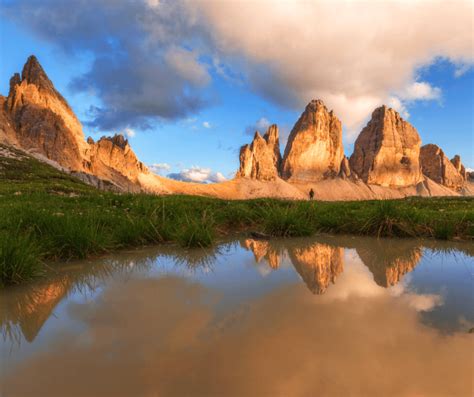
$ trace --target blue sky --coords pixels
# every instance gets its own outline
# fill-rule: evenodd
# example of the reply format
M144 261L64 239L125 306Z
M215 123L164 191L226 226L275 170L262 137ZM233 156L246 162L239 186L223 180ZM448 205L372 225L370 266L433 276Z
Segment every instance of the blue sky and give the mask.
M265 15L270 24L249 33L237 18L246 20L259 14L259 2L253 3L252 13L204 4L192 10L206 21L200 25L199 18L188 18L187 3L145 1L138 6L123 1L113 10L104 0L97 0L95 10L104 20L99 28L88 7L68 10L60 0L46 0L40 3L29 1L7 1L0 15L0 93L7 96L10 75L20 71L29 54L35 54L58 90L64 95L84 125L85 135L95 138L117 132L134 131L129 140L138 157L146 164L166 164L161 173L178 173L195 166L231 177L238 167L238 148L252 139L250 133L257 125L278 124L283 142L310 98L322 98L343 122L346 155L351 155L353 141L370 116L371 110L383 103L394 105L417 129L424 143L437 143L450 157L459 153L467 167L474 168L473 115L472 23L465 23L463 7L470 4L459 2L459 12L453 11L454 24L428 33L422 18L431 12L432 24L437 25L438 11L434 8L405 10L417 44L409 51L400 50L414 42L411 37L387 37L382 27L360 33L357 43L345 47L348 35L357 34L348 28L357 10L349 9L341 11L341 19L347 19L336 35L332 30L324 46L313 38L312 34L325 35L329 27L317 26L318 32L300 32L294 37L273 27L288 23L289 28L300 25L310 10L296 11L278 25L270 23L273 17L278 23L281 14ZM235 26L222 26L219 21L230 12L236 17ZM390 18L385 8L376 9L380 18ZM274 49L273 35L286 49ZM350 49L355 46L367 52L361 53ZM314 12L331 12L324 8ZM453 42L453 31L459 42ZM383 26L392 24L391 18ZM316 55L308 52L314 48Z

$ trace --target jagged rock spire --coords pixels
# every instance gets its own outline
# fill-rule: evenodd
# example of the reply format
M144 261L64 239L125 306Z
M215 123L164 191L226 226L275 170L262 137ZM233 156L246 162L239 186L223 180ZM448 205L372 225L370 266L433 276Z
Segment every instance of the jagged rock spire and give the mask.
M270 126L262 138L258 131L255 132L254 138L251 144L242 146L240 150L239 161L240 159L240 167L236 177L247 177L260 180L273 180L279 176L280 172L281 156L280 152L278 127L275 124Z

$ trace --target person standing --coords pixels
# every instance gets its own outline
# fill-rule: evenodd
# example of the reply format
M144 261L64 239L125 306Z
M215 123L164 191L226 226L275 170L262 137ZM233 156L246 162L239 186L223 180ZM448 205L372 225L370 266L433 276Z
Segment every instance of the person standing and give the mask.
M311 188L309 192L309 199L312 200L313 200L314 196L314 190Z

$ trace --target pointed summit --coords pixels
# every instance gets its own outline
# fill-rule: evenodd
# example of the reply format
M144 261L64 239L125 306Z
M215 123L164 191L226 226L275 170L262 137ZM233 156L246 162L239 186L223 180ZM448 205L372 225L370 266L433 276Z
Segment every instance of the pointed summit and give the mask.
M339 174L341 162L343 158L342 127L340 120L336 117L332 111L328 111L322 100L312 100L307 106L291 131L285 151L283 162L282 174L283 178L303 182L314 182L328 177L335 176Z
M42 67L35 55L32 55L28 57L27 61L24 66L21 75L21 81L25 81L29 84L32 84L38 87L39 90L43 91L47 91L54 94L63 101L66 102L59 92L57 92L53 84Z

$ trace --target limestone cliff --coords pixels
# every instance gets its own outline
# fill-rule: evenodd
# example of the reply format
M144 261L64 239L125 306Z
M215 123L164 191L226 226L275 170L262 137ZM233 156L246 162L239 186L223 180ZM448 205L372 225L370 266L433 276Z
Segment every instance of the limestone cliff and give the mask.
M259 132L255 132L254 138L251 144L242 146L240 150L240 166L236 176L239 177L247 177L258 180L269 181L276 179L280 173L281 156L280 152L278 128L276 125L271 125L263 137L261 136Z
M338 176L343 158L342 129L340 120L334 115L333 111L329 111L321 100L313 100L308 104L293 128L290 134L284 155L282 169L282 177L291 181L308 182L314 182L329 177Z
M451 160L451 162L454 166L458 172L463 178L465 181L467 178L467 173L465 168L461 161L461 159L459 155L455 155Z
M70 171L85 181L89 181L92 174L97 186L105 186L102 180L110 181L113 185L125 190L139 191L139 174L149 174L147 169L138 159L123 136L103 137L96 143L90 137L86 143L81 124L66 101L56 89L35 57L30 55L21 74L14 74L10 81L10 90L7 98L0 97L0 142L7 143L43 156Z
M366 183L375 185L401 187L415 185L423 180L419 159L421 141L416 129L407 122L394 110L385 106L376 109L372 114L372 118L355 141L354 152L350 158L351 169Z
M4 107L5 111L9 114L16 132L16 139L22 148L35 151L69 169L79 171L83 170L83 161L87 146L84 137L81 124L63 97L56 90L39 63L35 56L30 56L25 64L21 76L15 73L10 82L10 91Z
M438 183L453 189L457 190L461 189L465 181L465 172L458 156L454 159L454 163L450 161L441 148L433 144L428 144L421 147L420 160L423 174ZM462 175L459 171L463 172Z

